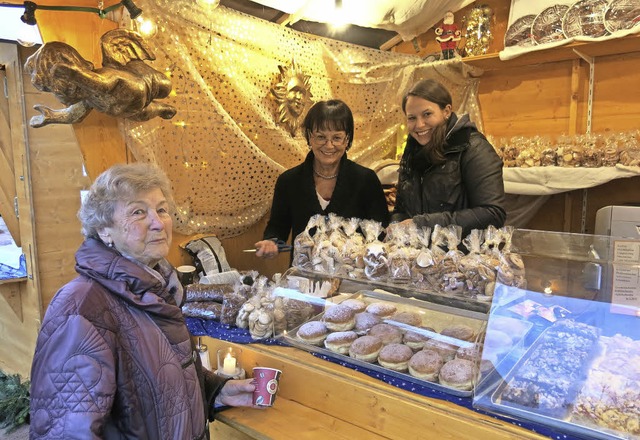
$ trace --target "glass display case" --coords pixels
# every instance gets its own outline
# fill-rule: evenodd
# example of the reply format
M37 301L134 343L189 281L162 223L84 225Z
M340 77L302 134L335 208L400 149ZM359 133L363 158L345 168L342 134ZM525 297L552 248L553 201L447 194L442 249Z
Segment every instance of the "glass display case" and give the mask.
M474 393L474 407L491 412L545 424L581 437L603 439L640 439L640 240L588 235L519 230L514 233L514 249L522 256L526 270L526 288L497 284L487 323L487 338L499 339L510 333L511 326L529 326L530 330L520 342L500 358L497 344L485 344L480 365L484 365ZM509 319L509 325L505 326L504 319Z
M313 313L280 331L280 336L291 345L354 365L387 374L457 396L472 397L474 407L487 412L543 424L580 437L610 439L640 439L640 279L640 240L519 229L513 232L510 252L522 259L521 279L516 283L506 283L498 277L491 303L485 309L480 302L439 292L415 291L408 285L340 277L293 268L282 276L274 293L313 305ZM344 349L340 350L331 344L349 329L328 329L319 342L299 336L303 327L327 327L327 312L343 303L365 308L381 302L393 304L396 314L416 314L421 317L418 323L394 322L393 314L383 318L382 323L398 327L403 334L402 345L407 334L456 345L454 360L468 354L474 365L471 387L460 388L445 381L439 375L431 376L407 368L399 371L385 359L376 358L362 359ZM446 329L456 326L473 328L473 339L456 338L453 342ZM425 350L423 345L411 355Z

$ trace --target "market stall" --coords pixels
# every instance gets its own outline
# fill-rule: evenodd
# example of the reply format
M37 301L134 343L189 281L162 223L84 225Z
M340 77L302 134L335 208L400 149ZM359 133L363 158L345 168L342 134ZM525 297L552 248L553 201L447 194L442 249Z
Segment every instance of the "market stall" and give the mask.
M598 240L587 234L579 246L552 231L589 232L595 211L606 204L638 204L637 143L621 142L615 162L593 166L577 160L582 149L561 151L572 156L545 166L526 147L548 137L588 141L588 136L634 136L640 107L637 27L604 37L581 36L506 57L504 35L524 11L525 1L493 0L481 5L461 2L455 18L475 32L460 41L455 60L437 60L440 48L433 28L381 51L315 37L223 7L213 13L198 2L139 1L140 5L164 27L152 44L158 58L148 64L171 80L173 92L158 97L178 110L174 117L140 121L94 113L70 126L33 127L30 119L38 114L33 105L60 108L59 101L35 88L22 67L35 50L2 43L0 76L8 89L2 104L2 189L5 193L0 211L25 252L18 281L0 285L1 299L10 305L0 309L0 324L7 329L0 352L3 367L27 375L40 321L57 288L73 277L73 254L81 237L75 218L81 190L104 169L117 162L148 161L161 165L174 181L178 208L171 261L175 266L194 263L176 244L197 234L218 234L233 268L272 275L287 269L288 255L267 263L243 252L261 238L275 178L302 158L307 147L282 93L290 83L305 88L309 102L337 96L349 101L356 113L357 142L349 156L364 165L397 158L405 137L400 104L402 92L417 77L437 78L452 88L457 111L468 113L503 155L515 135L519 140L504 171L505 187L513 202L509 220L512 225L550 231L544 235L520 235L529 241L516 250L525 256L529 286L510 286L505 295L469 301L432 289L361 278L359 287L347 289L344 276L312 269L309 277L338 278L344 286L313 315L341 299L376 288L404 298L407 290L420 294L408 303L417 313L447 310L446 316L460 316L458 309L471 313L476 332L490 338L494 306L514 307L519 299L529 317L509 311L509 318L526 323L539 336L554 325L539 318L564 294L581 296L578 301L563 306L583 324L599 327L598 347L610 348L616 331L638 343L633 324L618 329L610 321L636 322L621 310L637 309L636 260L617 272L609 255L610 243L599 243L597 259L591 247ZM503 404L503 390L536 350L535 341L523 336L492 389L475 387L459 395L404 373L390 373L377 363L372 368L314 347L280 332L254 337L249 329L203 316L187 318L194 338L201 337L214 369L217 365L216 351L231 346L242 349L241 361L247 371L256 365L270 365L285 372L275 407L263 412L235 409L223 412L213 432L235 438L298 438L301 431L317 438L342 435L353 438L420 438L426 431L447 438L616 438L618 426L584 426L583 418L533 410L529 404ZM116 22L96 17L79 21L77 15L41 9L37 14L45 41L65 41L95 66L102 64L100 39L109 29L130 24L126 16ZM586 306L580 301L610 303L614 299L633 303L618 310L598 311L608 322L581 321ZM584 381L601 373L603 362L594 354L580 373ZM637 377L612 377L633 392ZM529 246L533 242L545 246L544 259ZM232 310L245 304L236 297L226 303ZM623 253L637 255L634 242ZM104 6L122 9L114 0ZM490 359L478 353L477 364ZM623 428L637 436L631 423ZM615 417L628 414L615 408ZM222 314L223 301L214 313ZM512 300L498 305L499 298Z
M239 307L235 323L227 315L231 301L213 285L194 287L191 299L200 299L185 306L189 331L209 348L202 355L209 357L213 369L222 370L222 361L217 351L229 346L238 348L237 361L246 372L256 365L282 369L282 398L293 424L302 423L308 410L325 414L304 431L325 433L337 424L349 424L373 438L411 438L435 423L439 434L471 439L478 431L495 439L515 435L521 438L635 438L637 413L628 403L637 400L637 360L640 338L636 326L640 287L634 274L638 269L638 240L515 229L498 240L506 247L482 247L503 262L494 276L495 289L489 292L477 275L482 266L480 253L472 266L460 264L464 273L455 275L460 283L453 291L446 257L435 267L412 266L410 278L398 278L399 265L391 259L385 276L372 276L320 266L292 268L277 280L268 294L258 294ZM278 436L279 428L245 410L235 409L220 418L226 429L236 430L256 439ZM361 356L355 347L359 338L388 338L373 359ZM408 353L403 366L384 357L385 349ZM436 370L425 370L422 358L428 354L442 359ZM468 365L468 378L449 377L446 369ZM335 323L339 308L354 308L351 326L342 315ZM201 300L222 297L220 311ZM328 328L317 342L317 327ZM409 428L404 417L415 417ZM456 419L455 424L441 419L449 416ZM342 342L341 347L332 345L334 339ZM429 284L419 274L428 274ZM364 415L360 405L370 408ZM342 340L351 332L354 339ZM489 238L497 231L485 231Z

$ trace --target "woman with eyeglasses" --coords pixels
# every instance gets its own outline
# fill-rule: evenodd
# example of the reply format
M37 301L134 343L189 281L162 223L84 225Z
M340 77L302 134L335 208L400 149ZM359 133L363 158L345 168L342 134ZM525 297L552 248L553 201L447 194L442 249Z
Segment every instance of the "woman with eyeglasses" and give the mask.
M382 186L375 172L348 159L346 153L352 145L354 130L354 120L351 110L343 101L337 100L319 101L311 107L303 122L304 135L310 150L304 162L280 175L276 183L270 217L263 236L263 240L256 243L256 256L264 258L274 258L279 252L278 243L286 242L291 234L292 240L302 232L313 215L334 213L345 218L369 219L381 222L385 227L388 223L389 213Z
M420 227L447 226L453 224L461 226L464 238L472 229L485 229L490 225L501 227L505 223L504 192L502 161L493 147L466 114L458 116L452 110L452 99L448 90L439 82L429 79L416 82L403 98L402 105L406 118L409 134L404 152L400 163L396 202L391 222L413 222Z

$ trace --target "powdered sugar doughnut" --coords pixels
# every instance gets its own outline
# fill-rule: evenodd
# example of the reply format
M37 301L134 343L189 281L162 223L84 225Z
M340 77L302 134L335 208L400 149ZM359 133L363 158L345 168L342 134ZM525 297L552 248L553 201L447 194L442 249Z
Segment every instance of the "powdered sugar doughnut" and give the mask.
M403 344L394 343L384 346L381 350L378 357L378 363L383 367L391 369L395 371L407 371L409 361L413 355L411 348Z
M365 302L359 299L354 298L350 298L343 301L339 304L347 306L351 308L357 313L359 313L364 312L367 306Z
M367 312L363 312L355 315L355 320L354 331L360 335L366 334L373 326L382 322L382 318L381 318L376 315Z
M402 341L403 333L399 328L389 324L384 323L380 323L375 325L369 330L368 335L378 337L382 341L383 345L386 345L394 343L401 343Z
M334 332L329 334L326 338L324 342L325 347L330 350L337 353L344 354L348 354L349 349L352 344L359 336L353 331L345 331L343 332Z
M367 362L374 362L377 360L379 353L383 346L382 342L378 337L365 335L358 338L352 343L349 349L349 356L355 359Z
M304 324L298 329L297 336L300 340L304 342L312 345L321 346L326 337L328 333L328 330L324 323L320 321L311 321Z
M395 313L397 309L396 306L390 303L382 302L373 302L368 305L365 311L384 318L389 317Z
M345 331L353 329L355 322L355 311L347 305L338 304L330 307L326 310L322 318L322 320L330 331Z

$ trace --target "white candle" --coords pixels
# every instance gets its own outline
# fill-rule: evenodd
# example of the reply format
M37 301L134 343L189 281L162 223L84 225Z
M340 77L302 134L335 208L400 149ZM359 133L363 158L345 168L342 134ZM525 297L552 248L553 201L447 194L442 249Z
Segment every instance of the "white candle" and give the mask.
M226 354L228 355L224 358L223 369L223 373L226 375L232 376L236 374L236 359L229 354Z

